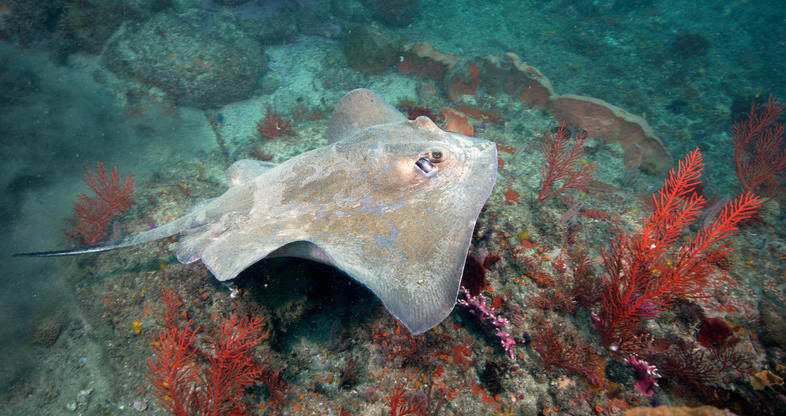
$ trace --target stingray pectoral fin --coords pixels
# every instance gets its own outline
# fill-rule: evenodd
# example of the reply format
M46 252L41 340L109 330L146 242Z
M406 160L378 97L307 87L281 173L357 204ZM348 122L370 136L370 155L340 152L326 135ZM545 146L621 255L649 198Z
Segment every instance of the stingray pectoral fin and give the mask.
M414 336L423 333L442 322L450 313L455 305L464 262L455 262L450 266L446 264L431 264L423 263L415 265L391 263L379 268L367 265L353 265L337 260L337 266L357 281L369 288L383 303L388 311L403 324ZM388 271L397 269L401 270L394 273Z
M367 89L359 88L349 92L340 100L335 109L326 136L329 144L346 138L362 129L376 125L406 121L406 117L394 107L386 102L381 96Z
M232 235L224 235L223 237L203 240L206 244L201 248L201 260L212 274L220 281L232 280L245 269L265 258L292 257L307 259L329 265L334 265L333 261L323 250L313 243L301 240L279 245L274 243L246 244L226 244L226 240L231 239ZM178 250L178 259L181 254Z
M348 274L351 278L365 286L381 300L387 310L397 319L415 336L425 332L439 324L450 314L456 302L463 266L461 259L445 264L438 262L425 262L421 263L399 262L393 258L375 263L359 262L351 256L342 255L341 251L328 247L325 251L333 261L336 267Z
M450 313L455 305L458 286L448 282L456 279L448 278L442 280L442 284L434 285L405 295L403 291L397 290L386 292L375 292L390 313L400 321L414 335L418 335L427 331L442 322Z
M295 241L278 248L265 256L265 258L288 257L293 257L306 259L329 265L334 265L333 261L327 253L314 243L300 240L302 241Z
M236 236L225 235L203 248L202 261L214 276L220 281L232 280L244 270L262 259L277 257L293 257L302 258L334 266L343 271L351 278L366 287L380 299L390 313L404 324L413 335L421 334L442 322L451 312L455 303L464 262L460 259L452 263L452 267L436 262L429 265L410 265L400 273L391 274L390 270L400 270L401 264L382 262L377 267L352 256L343 255L340 247L321 247L311 242L300 240L281 245L251 244L249 240L241 244L231 238Z

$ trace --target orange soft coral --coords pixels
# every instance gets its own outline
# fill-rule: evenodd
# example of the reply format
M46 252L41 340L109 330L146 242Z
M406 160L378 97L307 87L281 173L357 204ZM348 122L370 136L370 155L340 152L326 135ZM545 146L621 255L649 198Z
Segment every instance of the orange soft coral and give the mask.
M466 115L457 110L448 107L443 109L441 113L445 120L444 130L461 134L467 136L474 136L474 128Z

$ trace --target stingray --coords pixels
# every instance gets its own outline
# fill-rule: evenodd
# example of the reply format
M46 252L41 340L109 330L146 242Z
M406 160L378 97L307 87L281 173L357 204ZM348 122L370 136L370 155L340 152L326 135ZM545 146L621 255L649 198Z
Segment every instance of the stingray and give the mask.
M228 281L261 259L276 257L300 257L334 266L373 292L390 312L413 334L423 333L445 319L455 305L463 269L477 218L495 183L497 171L496 145L489 141L443 131L427 117L409 120L375 93L363 88L347 93L336 106L327 133L328 145L299 155L279 164L247 160L236 161L226 172L229 189L221 196L198 203L184 216L158 228L123 239L81 249L19 254L25 256L60 256L99 252L140 244L180 234L175 256L183 264L200 260L219 281Z

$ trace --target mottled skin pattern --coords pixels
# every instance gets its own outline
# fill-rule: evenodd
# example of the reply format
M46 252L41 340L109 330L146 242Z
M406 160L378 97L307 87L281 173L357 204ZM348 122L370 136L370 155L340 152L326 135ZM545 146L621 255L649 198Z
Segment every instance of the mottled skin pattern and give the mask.
M451 311L455 303L463 267L475 222L495 183L497 166L495 143L442 131L426 116L410 122L397 115L392 122L364 127L361 122L358 130L337 129L348 135L326 147L307 152L274 167L250 161L237 162L228 172L230 187L223 195L199 205L184 217L156 230L103 246L107 249L150 241L164 234L183 234L177 252L179 261L186 263L200 259L220 281L232 279L247 267L266 257L287 256L303 257L333 265L367 287L381 299L388 310L414 334L422 333L441 322ZM431 178L421 173L415 164L422 157L430 158L438 170ZM365 90L356 90L367 97L379 97ZM352 100L351 92L343 100Z

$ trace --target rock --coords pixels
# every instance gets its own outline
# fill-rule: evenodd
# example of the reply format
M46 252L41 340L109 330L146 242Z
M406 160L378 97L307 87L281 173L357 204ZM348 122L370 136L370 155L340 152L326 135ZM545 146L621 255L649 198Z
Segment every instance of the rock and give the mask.
M140 412L144 412L147 408L148 406L146 401L139 399L135 399L132 404L132 407L135 411Z
M629 113L622 109L599 99L569 94L554 97L549 103L549 107L557 120L586 131L590 138L601 139L606 143L619 142L625 151L625 164L627 169L637 167L646 173L661 175L672 167L673 159L671 155L643 118Z
M244 32L258 41L263 45L278 45L294 40L298 32L297 13L283 9L273 16L266 16L242 18L239 19Z
M417 11L419 0L364 0L363 3L372 13L376 18L389 25L399 27L409 25L413 21Z
M761 333L760 335L762 343L766 346L774 346L782 350L786 351L786 313L783 309L768 302L764 301L760 305Z
M157 87L162 90L178 104L205 109L214 108L251 97L259 79L266 71L266 59L259 44L239 30L218 33L199 30L205 16L185 18L167 13L160 13L144 23L124 26L107 44L102 57L103 64L111 71L123 78L134 80Z
M276 73L268 73L260 79L259 83L259 87L263 95L271 95L279 88L281 84L281 80Z
M329 2L330 14L344 20L355 22L369 22L373 19L371 10L367 8L358 0L332 0Z
M89 406L89 398L93 391L93 389L83 389L78 392L77 398L76 402L77 402L79 408L83 409L87 409Z
M771 224L776 223L781 215L781 210L780 203L775 199L769 199L764 202L761 206L758 212L758 215L764 223Z
M332 39L338 38L341 33L341 27L336 24L331 22L311 9L303 9L296 15L297 25L301 34L320 36Z
M99 53L104 43L119 26L123 19L123 7L121 2L85 2L64 8L59 25L64 28L67 40L73 46L88 53L95 54Z
M297 34L298 30L296 3L285 0L245 1L220 4L221 1L203 0L201 8L205 11L202 26L210 28L224 24L227 16L231 18L232 23L239 26L246 35L258 41L263 45L272 45L279 44L293 40Z
M342 50L350 66L359 72L377 74L390 67L394 60L397 52L397 48L395 44L387 35L377 28L369 25L355 25L346 30L341 39Z
M710 48L711 43L707 38L699 34L693 33L686 34L677 34L671 46L670 52L677 58L686 59L701 57L706 56Z

